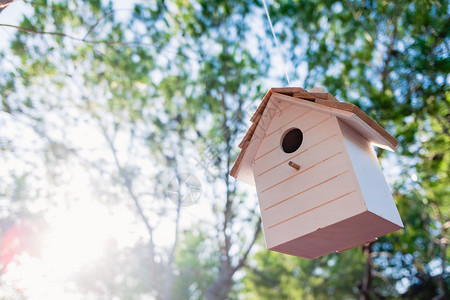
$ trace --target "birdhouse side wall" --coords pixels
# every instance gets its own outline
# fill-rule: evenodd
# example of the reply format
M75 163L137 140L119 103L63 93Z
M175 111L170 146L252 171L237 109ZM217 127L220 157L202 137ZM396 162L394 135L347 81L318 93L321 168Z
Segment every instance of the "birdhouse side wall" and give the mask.
M404 227L394 201L389 187L382 172L378 159L371 143L343 121L339 120L339 123L348 153L354 169L356 176L368 210L373 213L401 227Z
M342 220L361 213L366 210L361 200L362 196L352 168L336 117L329 114L318 112L307 108L291 105L273 118L259 147L253 163L253 169L263 223L264 232L267 248L271 248ZM299 128L303 133L303 141L299 149L292 153L286 153L282 150L281 143L284 134L291 128ZM298 171L287 164L292 161L301 167Z

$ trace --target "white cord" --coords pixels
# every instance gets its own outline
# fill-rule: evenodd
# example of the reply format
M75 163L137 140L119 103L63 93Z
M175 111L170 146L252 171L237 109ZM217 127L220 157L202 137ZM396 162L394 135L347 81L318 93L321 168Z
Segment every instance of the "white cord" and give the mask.
M286 69L286 63L280 47L273 27L269 13L265 0L263 0L263 3L267 18L269 22L272 32L279 54L282 58L283 62L283 67L286 78L289 85L289 86L291 85L290 82Z

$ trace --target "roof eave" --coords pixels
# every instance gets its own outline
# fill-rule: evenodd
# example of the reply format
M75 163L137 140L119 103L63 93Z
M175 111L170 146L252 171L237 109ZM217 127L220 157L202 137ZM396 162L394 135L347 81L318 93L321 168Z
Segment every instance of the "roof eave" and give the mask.
M381 148L393 151L397 148L398 141L388 133L383 128L360 109L356 105L337 101L331 94L325 93L310 93L302 88L273 88L268 91L255 112L251 118L252 124L239 146L242 149L230 171L231 176L241 181L254 185L254 180L252 168L253 158L265 134L266 129L273 115L268 114L266 108L273 99L290 102L296 105L304 106L314 110L332 114L346 122L374 145ZM270 118L269 122L258 122L263 118Z

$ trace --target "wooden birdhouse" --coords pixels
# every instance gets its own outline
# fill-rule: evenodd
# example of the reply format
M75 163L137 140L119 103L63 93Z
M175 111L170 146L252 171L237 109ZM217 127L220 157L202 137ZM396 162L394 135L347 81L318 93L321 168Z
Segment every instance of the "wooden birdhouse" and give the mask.
M239 180L256 186L267 248L274 251L311 259L336 251L340 252L374 240L378 237L403 228L402 222L372 145L394 151L399 143L379 125L353 104L340 102L331 95L319 89L314 89L309 92L300 88L272 88L265 96L251 119L253 123L239 146L242 149L229 174Z

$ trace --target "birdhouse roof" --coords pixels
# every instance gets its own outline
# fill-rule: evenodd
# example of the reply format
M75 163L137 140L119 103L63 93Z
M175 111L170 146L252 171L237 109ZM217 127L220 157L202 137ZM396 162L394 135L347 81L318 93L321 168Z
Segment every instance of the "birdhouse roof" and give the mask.
M252 124L239 145L241 151L234 164L230 172L230 175L240 180L254 185L254 181L251 163L261 142L266 129L261 123L267 123L271 122L260 122L263 116L268 103L274 99L281 101L286 101L299 106L304 107L321 112L332 114L348 124L374 145L386 149L393 151L397 148L398 141L393 137L382 127L354 104L337 101L334 96L328 93L322 92L307 91L298 87L289 87L285 88L272 88L266 94L250 120ZM259 134L255 137L256 131L264 134ZM271 118L272 114L267 114L267 117Z

